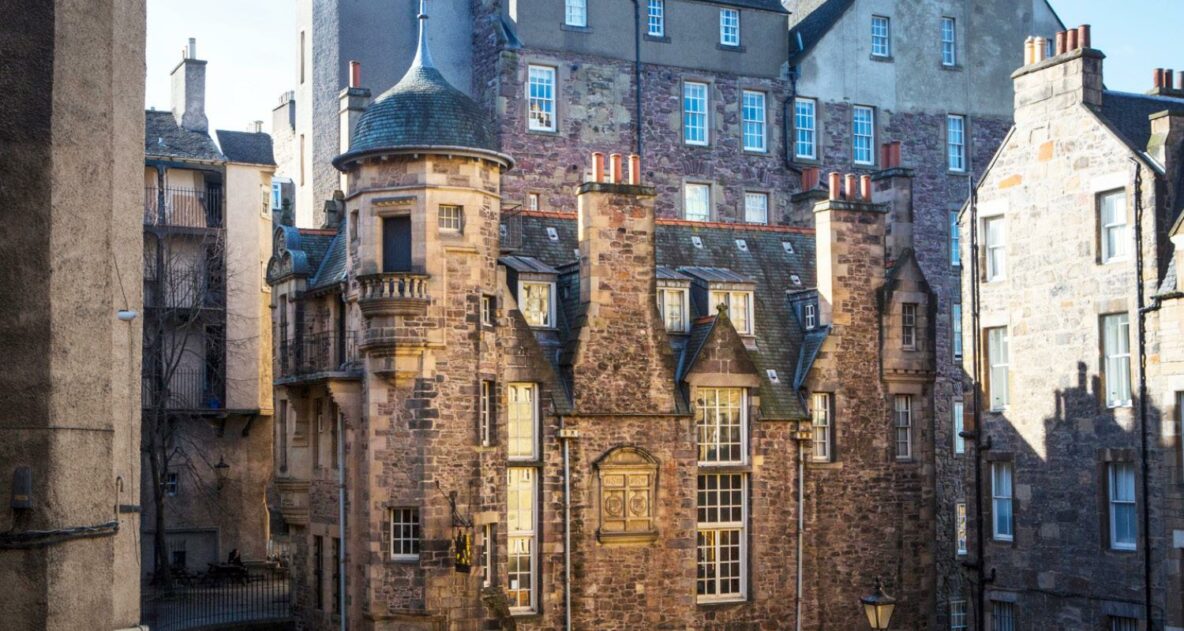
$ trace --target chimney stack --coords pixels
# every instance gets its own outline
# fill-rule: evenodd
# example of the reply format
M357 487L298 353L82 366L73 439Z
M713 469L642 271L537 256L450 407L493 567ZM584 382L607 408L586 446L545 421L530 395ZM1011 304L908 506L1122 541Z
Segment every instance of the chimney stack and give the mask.
M361 71L361 63L356 61L350 61L350 85L341 91L339 95L339 149L343 153L348 151L356 125L362 114L370 102L371 94L370 90L354 84L360 83ZM340 187L343 192L348 190L348 174L343 172L340 176Z
M807 167L802 170L801 177L801 191L812 191L818 187L820 180L820 169L817 167Z
M206 61L197 59L196 44L195 38L189 38L188 45L183 51L182 60L171 72L172 113L178 124L186 130L202 133L208 133L208 121L205 111L205 93Z
M1100 108L1102 99L1102 75L1104 54L1090 47L1091 39L1089 24L1058 33L1054 41L1054 56L1047 57L1045 38L1029 36L1025 43L1025 65L1013 73L1015 100L1015 114L1017 124L1034 117L1045 121L1053 115L1053 110L1083 104ZM1048 71L1055 66L1058 70Z
M1172 69L1168 68L1155 68L1153 75L1153 87L1147 94L1161 96L1167 96L1177 98L1184 98L1184 70L1178 73Z
M861 308L882 284L885 259L885 205L872 203L869 190L858 193L853 186L857 176L833 172L828 175L831 186L829 199L816 202L814 207L817 266L817 284L819 296L819 320L821 324L847 325L869 316ZM844 198L838 189L841 180L852 184ZM872 176L862 176L861 188L870 189ZM866 271L856 274L848 271L857 269ZM871 319L863 324L872 324Z
M353 88L361 88L361 63L356 60L351 60L349 63L349 82L348 87Z
M252 124L252 129L254 133L262 133L263 131L262 127L264 122L261 120L255 120Z
M912 200L914 171L900 166L901 158L900 154L901 146L899 141L883 144L883 153L887 155L884 169L871 176L874 183L874 198L887 205L888 213L885 230L886 234L885 246L889 260L894 260L900 257L905 250L913 248L913 226L914 222Z

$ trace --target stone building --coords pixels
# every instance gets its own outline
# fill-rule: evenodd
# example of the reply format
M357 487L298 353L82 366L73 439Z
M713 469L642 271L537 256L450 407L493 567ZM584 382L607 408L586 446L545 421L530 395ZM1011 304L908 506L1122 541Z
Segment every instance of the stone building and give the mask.
M205 113L206 61L198 59L193 39L172 74L172 110L146 112L143 213L144 255L143 419L145 455L143 485L143 573L158 571L157 553L167 554L174 571L205 571L208 563L223 561L234 548L246 559L262 559L267 555L268 519L265 492L272 468L272 407L270 287L264 279L272 226L271 177L275 167L269 135L260 132L216 131L221 148L210 137ZM154 535L163 527L167 533L158 551ZM157 502L166 507L157 520Z
M577 168L576 211L504 210L502 184L518 168L517 157L498 150L498 124L433 66L421 15L420 48L404 78L377 100L355 82L340 93L341 126L349 140L333 163L344 173L345 193L326 204L324 228L276 227L268 278L273 287L277 401L276 482L294 550L297 615L306 628L331 628L340 614L364 629L481 629L512 619L521 628L853 628L867 623L858 602L880 576L900 601L895 620L900 628L929 628L934 622L933 390L935 298L908 241L911 207L900 168L861 178L838 176L786 200L817 227L768 226L660 218L660 191L647 180L678 181L682 173L598 153Z
M964 304L979 306L962 314L967 346L965 368L978 384L967 404L967 456L974 464L967 475L967 572L983 590L965 597L979 629L1182 629L1180 549L1183 545L1180 420L1183 384L1179 288L1181 194L1184 188L1184 78L1159 70L1155 89L1146 94L1128 94L1104 89L1103 54L1091 46L1088 26L1055 34L1050 55L1042 38L1026 43L1025 65L1015 72L1015 123L976 187L977 199L961 213Z
M143 128L145 8L143 1L43 0L0 5L0 38L6 41L0 95L0 202L5 210L5 227L0 232L0 352L6 368L0 372L0 535L0 626L15 631L136 628L139 620L139 383L141 208L140 176Z

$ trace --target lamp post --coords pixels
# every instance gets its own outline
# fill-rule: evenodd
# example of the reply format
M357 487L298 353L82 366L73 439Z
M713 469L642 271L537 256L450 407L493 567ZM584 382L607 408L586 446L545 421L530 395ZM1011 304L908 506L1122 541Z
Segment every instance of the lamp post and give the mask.
M224 460L224 456L220 455L220 460L214 467L217 483L217 489L220 490L224 487L230 467Z
M896 604L896 600L884 592L880 578L876 578L874 593L860 598L870 625L873 630L884 630L888 628Z

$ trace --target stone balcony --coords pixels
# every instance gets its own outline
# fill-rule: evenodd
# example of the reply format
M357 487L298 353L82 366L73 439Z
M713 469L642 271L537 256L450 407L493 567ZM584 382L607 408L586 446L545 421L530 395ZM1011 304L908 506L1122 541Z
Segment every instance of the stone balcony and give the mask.
M427 294L429 275L409 272L396 272L364 275L355 278L359 306L363 315L367 318L382 316L415 316L425 314L430 300Z

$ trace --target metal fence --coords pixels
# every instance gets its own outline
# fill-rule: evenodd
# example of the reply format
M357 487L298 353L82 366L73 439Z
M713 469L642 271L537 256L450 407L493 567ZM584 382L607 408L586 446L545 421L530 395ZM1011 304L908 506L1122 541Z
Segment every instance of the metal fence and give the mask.
M334 331L305 334L295 339L280 338L276 360L278 373L282 376L303 375L326 372L348 371L358 361L357 332L352 330L341 332Z
M146 187L145 195L144 223L148 225L173 226L195 228L222 228L223 218L221 189L210 188L202 190L188 188L168 187L161 189L154 187Z
M141 592L141 623L156 631L177 631L260 623L283 623L292 620L291 601L291 578L285 573L268 568L243 570L239 573L219 571L212 567L210 571L190 577L179 577L171 592L149 585L144 585Z
M211 381L210 376L205 369L187 369L179 368L174 370L168 383L163 383L162 379L150 374L142 375L142 396L145 407L154 407L162 402L165 409L178 410L221 409L225 407L221 385Z

